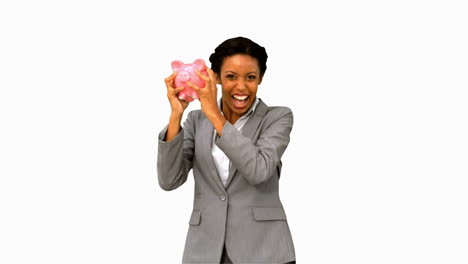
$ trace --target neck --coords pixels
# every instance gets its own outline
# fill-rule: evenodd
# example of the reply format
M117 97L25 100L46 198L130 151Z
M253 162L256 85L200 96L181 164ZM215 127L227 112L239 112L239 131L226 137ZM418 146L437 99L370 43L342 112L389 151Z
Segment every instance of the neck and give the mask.
M222 106L222 111L224 116L229 123L234 124L241 116L237 114L232 111L227 106L226 108L224 103Z

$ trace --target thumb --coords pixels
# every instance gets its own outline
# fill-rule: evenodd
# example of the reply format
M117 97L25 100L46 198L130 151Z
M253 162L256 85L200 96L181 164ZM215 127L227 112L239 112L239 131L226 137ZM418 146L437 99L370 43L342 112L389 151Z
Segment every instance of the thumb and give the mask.
M174 89L176 93L178 93L184 90L186 88L184 87L179 87Z

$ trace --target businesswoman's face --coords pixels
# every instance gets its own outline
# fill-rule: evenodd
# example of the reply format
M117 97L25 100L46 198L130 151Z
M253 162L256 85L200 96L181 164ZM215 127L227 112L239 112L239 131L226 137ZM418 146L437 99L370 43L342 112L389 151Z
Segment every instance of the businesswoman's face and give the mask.
M260 70L256 58L243 54L237 54L224 58L217 81L222 87L222 98L223 108L222 110L226 118L232 123L236 121L248 110L255 100L258 86L261 82Z

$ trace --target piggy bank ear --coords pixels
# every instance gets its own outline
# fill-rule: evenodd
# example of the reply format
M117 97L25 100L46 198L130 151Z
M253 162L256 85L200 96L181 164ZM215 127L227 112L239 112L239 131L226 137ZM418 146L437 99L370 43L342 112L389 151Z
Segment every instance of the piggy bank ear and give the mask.
M178 71L183 68L184 63L178 60L174 60L173 62L172 60L171 66L174 71Z
M194 64L196 68L200 71L204 70L206 68L206 64L205 64L204 60L200 59L196 59L193 63L193 66Z

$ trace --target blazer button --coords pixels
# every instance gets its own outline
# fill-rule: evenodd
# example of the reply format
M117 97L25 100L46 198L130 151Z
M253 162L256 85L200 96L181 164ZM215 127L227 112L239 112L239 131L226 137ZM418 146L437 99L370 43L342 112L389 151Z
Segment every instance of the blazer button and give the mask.
M220 198L222 201L226 200L226 197L224 196L220 196Z

